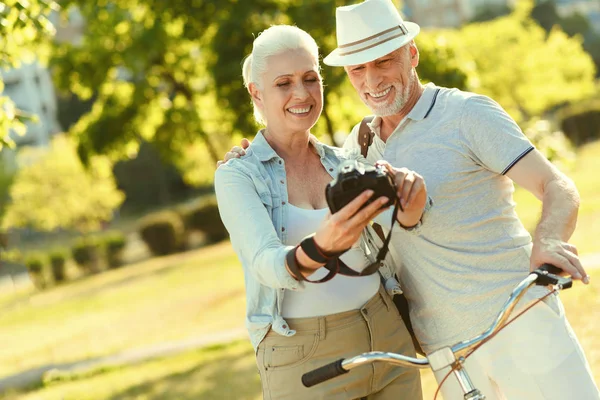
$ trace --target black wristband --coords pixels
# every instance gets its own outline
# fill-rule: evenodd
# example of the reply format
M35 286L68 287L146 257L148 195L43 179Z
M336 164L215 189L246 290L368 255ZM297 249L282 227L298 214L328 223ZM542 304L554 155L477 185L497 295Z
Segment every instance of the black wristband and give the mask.
M329 260L336 258L343 254L346 250L340 252L332 253L328 253L323 251L316 243L314 239L314 235L308 235L300 244L300 246L308 257L314 261L321 264L325 264Z
M300 246L308 257L314 261L321 264L325 264L331 257L326 256L320 249L317 245L314 239L314 235L310 235L305 238L301 241Z
M329 272L326 276L316 281L305 278L301 271L303 269L310 274L311 271L307 268L301 266L298 262L296 256L296 252L299 246L300 245L296 246L287 253L285 261L288 269L295 278L299 281L304 281L312 283L322 283L330 280L336 275L339 270L339 263L334 262L334 266L326 266Z

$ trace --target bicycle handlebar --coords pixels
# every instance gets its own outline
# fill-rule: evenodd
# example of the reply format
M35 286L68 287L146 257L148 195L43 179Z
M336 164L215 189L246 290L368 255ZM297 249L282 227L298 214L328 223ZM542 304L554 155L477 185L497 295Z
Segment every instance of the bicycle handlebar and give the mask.
M327 364L314 370L304 374L302 377L302 382L305 387L311 387L328 380L349 372L349 370L347 370L342 367L342 363L345 359L340 359L328 364Z
M458 343L449 349L453 356L464 352L490 337L502 326L518 302L529 288L535 284L543 286L554 285L560 290L572 288L572 278L558 276L563 270L549 264L544 264L530 274L516 287L491 326L482 334L470 340ZM310 387L349 372L353 368L376 361L385 361L393 364L421 368L427 368L430 364L428 359L410 357L393 353L375 351L361 354L351 358L338 360L306 373L302 377L302 382L305 387Z

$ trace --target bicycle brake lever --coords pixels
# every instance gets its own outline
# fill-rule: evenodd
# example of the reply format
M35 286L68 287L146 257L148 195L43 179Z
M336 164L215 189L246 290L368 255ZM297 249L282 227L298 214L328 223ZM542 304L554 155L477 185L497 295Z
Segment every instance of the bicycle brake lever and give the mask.
M566 289L571 288L573 283L571 278L557 275L563 271L559 268L550 264L544 264L541 266L532 272L532 273L537 275L536 285L544 286L553 285L558 285L562 289Z

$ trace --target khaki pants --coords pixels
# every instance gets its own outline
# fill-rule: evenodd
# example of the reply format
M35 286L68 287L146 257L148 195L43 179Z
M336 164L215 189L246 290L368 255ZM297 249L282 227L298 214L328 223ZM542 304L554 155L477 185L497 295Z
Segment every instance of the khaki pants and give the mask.
M310 388L305 388L301 382L301 377L304 373L341 358L346 358L370 351L386 351L415 356L415 351L410 337L389 295L380 287L379 292L374 296L360 309L321 317L286 319L291 329L298 331L294 336L285 337L270 331L257 349L257 361L263 389L264 400L296 399L309 400L326 399L330 400L341 399L398 400L422 400L419 370L399 367L383 363L376 363L356 368L346 374Z

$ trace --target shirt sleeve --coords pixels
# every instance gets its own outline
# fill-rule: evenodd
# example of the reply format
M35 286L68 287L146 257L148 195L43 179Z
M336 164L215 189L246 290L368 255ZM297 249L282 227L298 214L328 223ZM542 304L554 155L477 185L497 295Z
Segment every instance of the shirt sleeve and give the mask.
M276 288L283 288L293 290L303 289L303 284L292 277L288 272L285 266L285 255L294 247L284 245L278 237L271 219L256 189L251 177L241 171L231 161L217 168L215 175L215 188L220 216L230 235L232 245L243 264L261 285Z
M515 122L498 103L485 96L477 95L467 99L463 107L460 121L459 134L469 156L478 164L498 174L504 174L521 159L527 154L534 149L534 147Z

